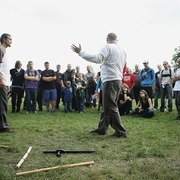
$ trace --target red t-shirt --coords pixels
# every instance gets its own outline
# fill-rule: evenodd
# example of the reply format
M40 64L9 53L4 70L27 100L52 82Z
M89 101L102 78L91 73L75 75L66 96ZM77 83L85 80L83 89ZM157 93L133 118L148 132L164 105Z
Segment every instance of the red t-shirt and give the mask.
M123 76L122 82L126 84L127 84L130 89L132 88L133 84L136 80L136 78L134 74L130 73L124 73Z

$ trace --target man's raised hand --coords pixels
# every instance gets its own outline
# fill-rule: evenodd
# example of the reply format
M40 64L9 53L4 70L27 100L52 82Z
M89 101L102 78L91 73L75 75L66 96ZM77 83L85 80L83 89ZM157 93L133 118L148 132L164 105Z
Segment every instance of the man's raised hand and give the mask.
M72 51L76 52L78 55L81 50L81 45L79 43L79 47L78 47L73 44L71 46Z

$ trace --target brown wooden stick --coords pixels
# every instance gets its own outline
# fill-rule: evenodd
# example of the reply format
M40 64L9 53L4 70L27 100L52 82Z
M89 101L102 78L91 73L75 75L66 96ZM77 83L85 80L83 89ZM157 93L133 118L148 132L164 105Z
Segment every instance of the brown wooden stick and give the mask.
M0 145L0 148L9 148L9 146L4 145Z
M87 166L95 164L94 163L94 161L90 161L92 162L85 162L72 164L59 166L52 167L39 169L28 171L24 172L16 173L16 176L21 176L25 175L30 174L41 172L43 172L56 169L65 168L70 168L74 167Z

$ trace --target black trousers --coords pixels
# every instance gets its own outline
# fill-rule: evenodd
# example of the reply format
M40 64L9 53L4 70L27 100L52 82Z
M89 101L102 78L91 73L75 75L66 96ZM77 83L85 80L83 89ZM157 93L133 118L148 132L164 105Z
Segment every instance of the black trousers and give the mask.
M180 91L174 91L175 99L175 103L179 117L180 115Z
M9 128L6 115L7 115L8 100L7 95L7 87L5 86L0 86L0 129Z
M11 92L12 98L12 111L16 112L15 111L16 109L18 113L20 111L20 107L22 102L22 98L23 96L24 90L20 88L12 88L12 94Z
M102 105L103 107L99 124L97 130L102 132L106 132L110 124L115 131L115 134L118 135L126 135L126 131L122 125L121 118L119 113L118 106L117 104L121 87L121 81L117 80L115 81L110 81L103 83L102 98Z

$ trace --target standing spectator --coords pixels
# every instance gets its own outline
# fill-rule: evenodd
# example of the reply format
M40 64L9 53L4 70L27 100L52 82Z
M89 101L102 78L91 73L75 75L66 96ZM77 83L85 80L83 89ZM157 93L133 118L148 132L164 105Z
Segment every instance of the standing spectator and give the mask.
M55 72L56 78L55 82L57 93L57 94L56 109L59 110L60 98L61 100L62 94L62 86L61 82L63 74L60 72L61 69L61 65L57 65L56 68L57 71Z
M161 70L162 70L162 67L159 63L157 66L158 71L155 73L155 93L154 106L154 110L157 110L158 106L158 100L161 94L161 89L160 82L159 78Z
M95 108L96 104L95 99L93 103L93 95L95 94L96 86L95 77L95 73L93 72L93 68L91 66L87 66L87 73L85 74L85 78L84 76L87 85L86 86L85 92L86 96L86 107L92 107L93 104Z
M155 79L155 74L153 69L149 67L149 65L148 61L144 61L143 63L144 67L141 71L141 89L145 90L147 93L150 99L152 100L153 95L153 91L152 87L154 83Z
M67 113L68 112L72 112L72 101L73 95L72 91L71 82L70 81L66 81L66 87L63 88L64 103L64 112Z
M127 66L126 71L123 75L123 77L122 82L128 85L130 91L133 89L136 79L134 74L132 73L131 72L130 68L128 67Z
M166 95L168 98L168 111L171 112L172 110L172 80L174 76L174 72L169 66L167 61L164 61L163 64L164 68L161 72L159 77L161 86L161 104L160 111L163 112L164 112L166 106L165 101L166 103Z
M20 68L22 67L22 65L20 61L16 61L15 66L15 68L11 69L10 72L12 82L11 87L12 104L12 113L19 113L20 111L20 107L22 102L22 98L24 94L24 81L25 83L24 74L24 69Z
M44 72L43 70L41 74L42 80L43 96L43 102L45 103L46 107L46 111L49 112L50 112L50 102L52 107L51 112L56 112L55 106L56 106L57 95L55 83L56 77L54 70L49 69L49 62L45 62L44 64L45 68Z
M137 105L137 107L133 112L133 114L137 115L141 117L150 118L154 116L153 108L151 99L148 96L147 92L145 90L141 90L140 93L140 97L139 101Z
M8 87L10 86L9 62L7 55L6 50L7 47L11 47L12 42L12 38L10 34L5 33L1 35L0 40L0 77L0 132L4 133L5 132L11 132L11 130L9 127L7 119L8 97L7 96L9 89Z
M84 90L86 86L85 80L83 78L83 74L80 73L78 76L78 80L76 80L77 87L76 91L76 95L77 109L79 113L83 113L84 111L84 104L85 94Z
M110 123L111 127L115 130L113 136L120 138L121 137L127 137L126 135L126 131L122 125L121 120L121 118L118 109L117 103L120 91L122 78L123 74L123 69L126 63L126 55L124 51L120 48L117 42L117 38L116 34L110 32L107 36L106 41L107 39L107 44L103 47L97 55L92 55L85 52L81 50L81 46L77 47L74 45L71 46L72 50L80 55L80 56L88 61L96 63L102 64L101 69L101 77L103 85L103 110L101 114L101 118L97 129L96 129L90 132L92 133L96 133L100 135L105 135Z
M33 66L33 62L31 61L29 61L28 64L28 68L25 72L24 77L26 81L25 86L26 93L27 99L27 112L25 113L30 113L31 109L33 113L37 113L36 108L37 92L38 86L39 74L37 70L34 70Z
M175 99L175 103L177 111L178 114L176 119L179 120L180 120L180 57L179 57L176 62L178 63L178 68L175 73L175 75L173 79L173 80L175 83L173 90L174 91Z
M135 67L135 71L133 73L135 76L136 80L133 87L135 102L136 100L136 105L137 105L139 98L139 93L141 89L141 71L139 67L140 66L136 64Z
M67 70L63 73L62 80L61 80L63 88L64 86L65 88L67 83L65 82L70 81L71 83L72 90L73 96L72 103L72 107L76 112L77 110L76 104L75 91L75 71L76 70L72 69L72 65L70 64L67 65Z
M80 66L76 66L75 76L75 80L78 80L78 75L81 74L82 74L83 80L84 78L84 74L80 72Z
M41 111L43 110L43 95L42 82L41 75L42 71L39 69L37 70L39 74L38 83L38 89L37 96L38 110Z

